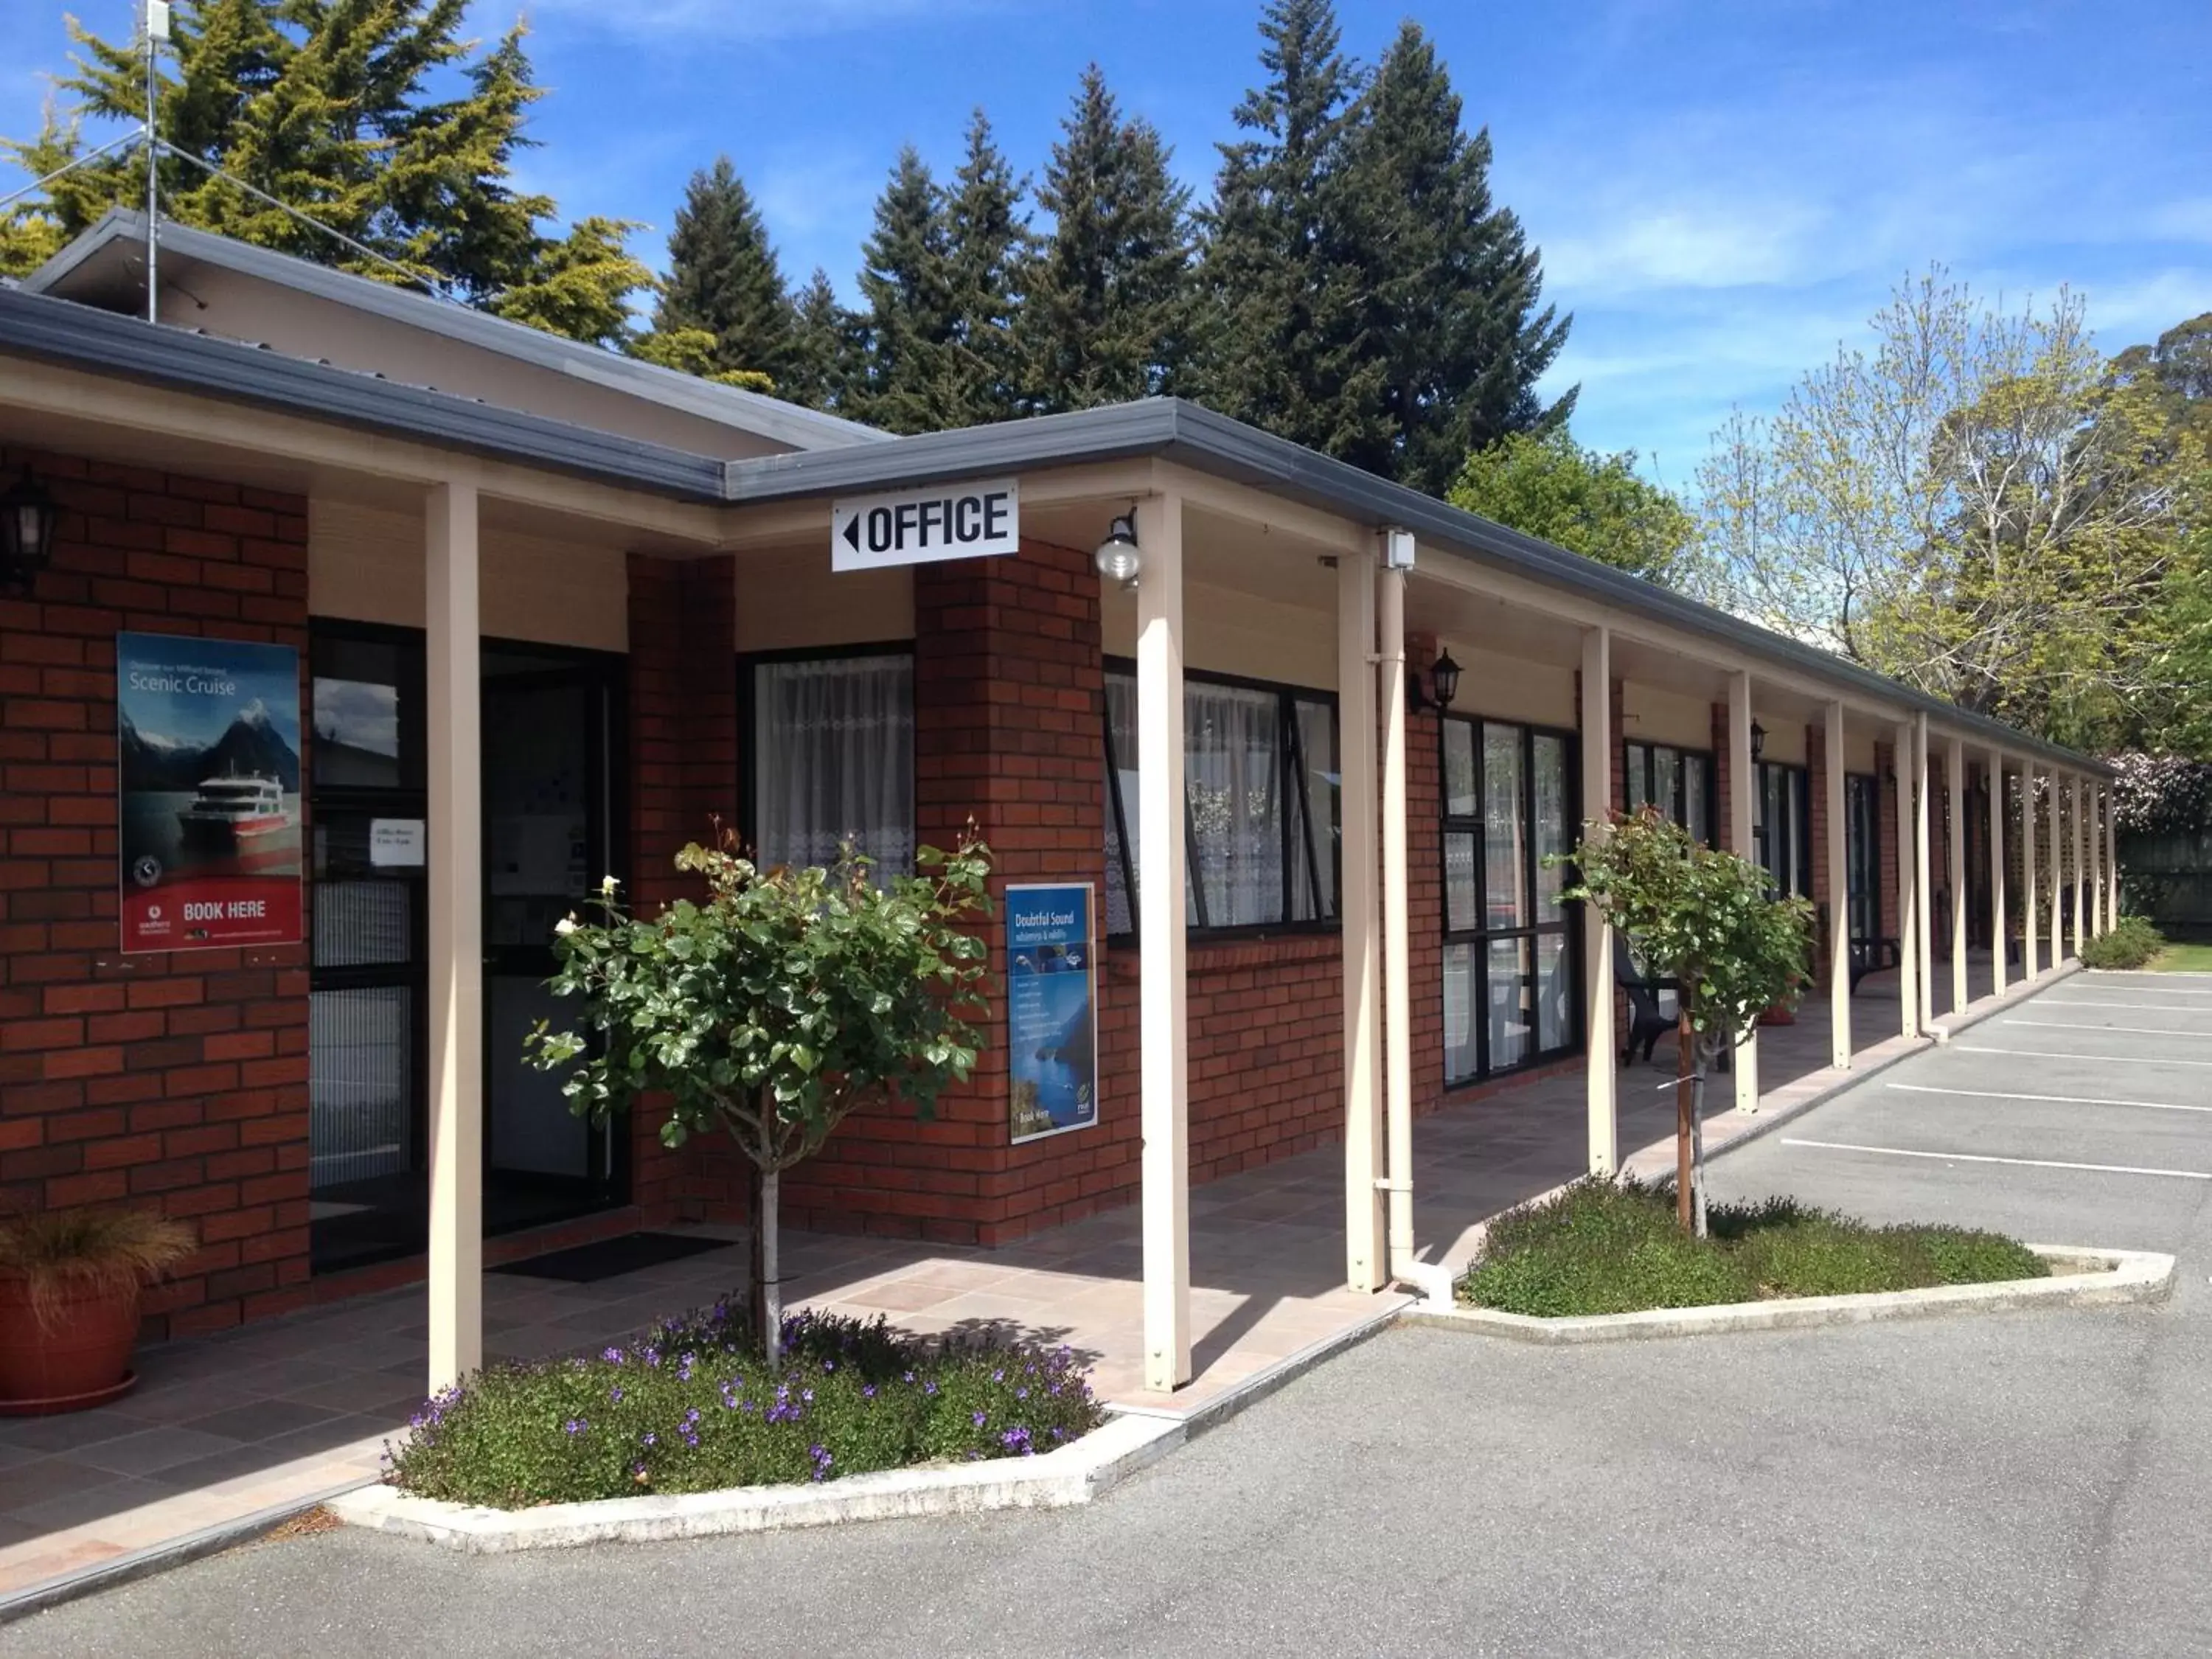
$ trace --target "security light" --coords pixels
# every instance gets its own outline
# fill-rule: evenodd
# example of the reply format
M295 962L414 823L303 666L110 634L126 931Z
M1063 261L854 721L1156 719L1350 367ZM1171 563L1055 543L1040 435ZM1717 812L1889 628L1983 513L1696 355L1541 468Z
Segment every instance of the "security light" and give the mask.
M0 499L0 582L26 591L30 590L38 574L50 564L56 511L52 497L26 471Z
M1094 564L1102 577L1127 587L1134 587L1141 566L1139 547L1131 517L1124 514L1113 519L1108 532L1094 553Z

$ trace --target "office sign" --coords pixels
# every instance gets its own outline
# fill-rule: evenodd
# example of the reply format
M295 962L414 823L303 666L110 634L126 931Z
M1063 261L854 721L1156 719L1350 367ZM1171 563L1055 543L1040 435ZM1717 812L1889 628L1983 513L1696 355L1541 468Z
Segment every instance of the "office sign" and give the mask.
M1018 482L1012 477L835 501L833 504L832 568L840 571L879 568L950 559L1016 554L1019 547Z
M1003 899L1006 939L1011 1140L1016 1144L1092 1126L1097 1120L1097 981L1091 927L1093 889L1089 883L1008 885Z
M117 636L121 949L137 951L289 944L302 938L301 804L301 707L297 652L289 646L123 632Z

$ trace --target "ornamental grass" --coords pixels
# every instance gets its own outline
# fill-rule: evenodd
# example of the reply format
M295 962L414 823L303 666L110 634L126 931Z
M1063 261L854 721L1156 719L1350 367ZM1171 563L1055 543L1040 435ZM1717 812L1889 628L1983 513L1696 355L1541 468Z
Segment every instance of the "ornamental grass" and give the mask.
M1510 1211L1489 1224L1482 1249L1457 1286L1462 1302L1538 1318L1587 1316L1802 1297L1875 1292L2046 1277L2049 1264L2019 1243L1992 1232L1935 1225L1874 1226L1784 1197L1711 1207L1709 1238L1693 1238L1679 1226L1672 1193L1634 1181L1588 1178L1547 1199Z
M1070 1351L996 1343L929 1343L892 1330L886 1322L801 1312L783 1320L781 1361L767 1367L740 1312L726 1300L592 1356L489 1368L424 1403L404 1440L386 1449L389 1481L413 1495L496 1508L832 1480L866 1471L1042 1453L1078 1438L1103 1420L1099 1404Z

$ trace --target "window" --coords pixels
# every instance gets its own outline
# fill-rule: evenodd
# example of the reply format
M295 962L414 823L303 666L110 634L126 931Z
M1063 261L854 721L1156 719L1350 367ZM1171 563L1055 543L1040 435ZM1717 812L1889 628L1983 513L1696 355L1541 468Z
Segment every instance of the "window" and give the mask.
M754 660L749 670L751 713L751 842L762 864L826 865L835 861L842 842L850 841L885 873L910 868L915 851L913 658L903 649Z
M1712 844L1714 763L1710 753L1649 743L1630 742L1625 744L1626 809L1632 813L1648 804L1655 805L1668 820L1685 829L1698 842Z
M1810 897L1809 775L1806 768L1764 762L1758 767L1759 786L1753 795L1753 849L1755 861L1767 872L1778 892Z
M1870 939L1879 936L1879 784L1873 775L1852 774L1846 777L1846 860L1849 939Z
M1516 725L1453 716L1443 720L1445 1043L1447 1084L1462 1084L1567 1051L1577 1042L1575 945L1568 908L1561 898L1565 872L1545 866L1547 857L1570 850L1579 814L1572 785L1573 740L1569 736Z
M1186 921L1198 930L1243 929L1334 921L1338 893L1336 709L1332 696L1285 687L1187 674L1184 708L1185 762ZM1133 675L1117 665L1106 673L1105 753L1108 933L1133 936L1139 861L1137 696Z

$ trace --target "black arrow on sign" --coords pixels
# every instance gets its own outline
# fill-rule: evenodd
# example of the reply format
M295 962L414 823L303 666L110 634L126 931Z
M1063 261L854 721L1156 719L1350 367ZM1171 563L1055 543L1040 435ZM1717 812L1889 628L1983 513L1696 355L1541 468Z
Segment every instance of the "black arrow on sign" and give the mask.
M857 513L848 521L843 532L844 539L856 551L860 550L860 516Z

